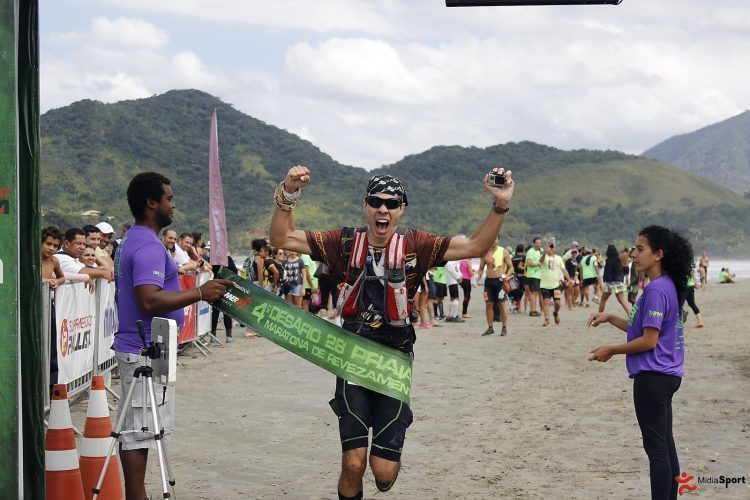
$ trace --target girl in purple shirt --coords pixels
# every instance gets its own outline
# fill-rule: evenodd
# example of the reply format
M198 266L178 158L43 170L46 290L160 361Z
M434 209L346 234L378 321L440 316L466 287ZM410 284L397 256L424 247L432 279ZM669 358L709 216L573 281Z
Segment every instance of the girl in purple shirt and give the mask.
M687 281L692 272L694 262L692 249L688 241L679 234L661 226L648 226L640 232L631 256L638 270L646 273L650 282L626 318L603 312L593 313L588 322L589 327L608 322L627 333L627 343L601 346L591 350L590 361L607 362L614 354L625 354L629 377L634 379L633 390L635 411L642 435L644 448L649 458L651 494L653 499L676 499L678 484L675 480L680 471L672 429L672 396L679 388L683 374L684 347L682 305L687 293Z

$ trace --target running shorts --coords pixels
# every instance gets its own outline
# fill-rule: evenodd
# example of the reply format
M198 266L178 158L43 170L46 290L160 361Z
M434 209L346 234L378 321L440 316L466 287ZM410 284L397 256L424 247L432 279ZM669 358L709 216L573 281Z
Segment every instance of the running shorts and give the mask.
M614 283L609 283L605 282L603 288L603 292L606 293L616 294L622 292L626 292L627 288L622 282Z
M541 279L539 278L527 277L526 279L528 284L529 290L529 291L534 292L539 291L540 289L540 285Z
M372 428L372 443L370 454L384 459L399 462L402 452L406 431L413 421L413 414L408 405L397 399L376 392L346 381L337 377L335 395L330 403L339 420L339 428L342 452L354 449L368 447L369 429Z
M503 298L504 296L503 281L498 278L486 278L484 282L484 300L487 302L498 303L501 299L501 290L503 293Z
M586 287L597 284L597 279L598 278L594 277L592 278L586 278L582 280L581 285L582 287Z
M560 287L552 289L541 288L541 293L543 298L548 299L561 300L562 291Z

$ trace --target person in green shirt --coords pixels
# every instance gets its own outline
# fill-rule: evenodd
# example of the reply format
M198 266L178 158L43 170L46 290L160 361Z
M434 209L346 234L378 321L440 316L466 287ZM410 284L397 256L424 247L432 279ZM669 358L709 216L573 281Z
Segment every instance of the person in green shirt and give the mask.
M719 276L719 283L723 284L726 283L735 283L734 276L729 270L728 268L722 268L720 273Z
M598 274L597 267L600 263L594 250L584 249L583 257L580 263L581 269L581 301L580 305L587 307L590 305L590 298L589 293L591 285L596 286L598 279Z
M543 326L546 327L550 325L548 314L549 306L554 303L553 317L556 324L560 323L559 311L561 306L562 288L563 283L570 283L570 276L565 267L561 256L555 254L555 244L551 241L547 246L544 253L540 258L540 289L543 300L542 307L544 318Z
M304 287L305 289L302 301L302 309L315 313L318 311L310 311L311 308L312 294L318 292L318 279L315 277L316 265L309 255L301 254L300 258L303 264L303 269Z
M687 303L693 311L697 322L694 328L703 328L704 324L702 316L700 310L697 305L695 301L695 294L696 282L693 275L692 276L692 272L688 279L687 284L687 290L686 301Z
M540 316L539 307L540 309L540 289L541 267L540 260L543 254L542 247L542 241L540 237L536 237L533 241L533 246L526 251L526 265L525 270L526 282L528 286L528 292L530 303L530 316Z

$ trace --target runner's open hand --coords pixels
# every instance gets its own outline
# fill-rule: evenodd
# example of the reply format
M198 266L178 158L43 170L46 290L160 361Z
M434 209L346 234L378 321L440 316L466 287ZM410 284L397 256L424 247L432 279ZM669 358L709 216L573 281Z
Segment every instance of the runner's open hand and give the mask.
M284 182L284 188L286 192L293 193L306 185L310 182L310 170L306 167L301 165L297 165L290 168Z
M485 175L483 181L487 190L495 197L495 205L502 208L509 206L513 195L514 187L514 182L512 178L512 172L503 168L493 168L490 173L505 175L505 184L496 186L488 184L488 175Z
M223 279L212 279L199 287L200 293L204 301L211 303L216 301L222 297L228 288L234 285L234 281Z

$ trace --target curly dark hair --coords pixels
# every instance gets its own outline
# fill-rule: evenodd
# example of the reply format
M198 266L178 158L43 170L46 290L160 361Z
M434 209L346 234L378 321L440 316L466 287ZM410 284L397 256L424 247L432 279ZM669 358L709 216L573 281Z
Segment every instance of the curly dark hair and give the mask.
M695 262L693 250L689 241L679 233L661 226L652 225L642 229L639 234L647 239L653 252L660 250L664 253L661 262L662 271L670 277L675 285L678 297L678 303L682 305L687 297L687 284L689 277L693 274Z
M252 240L251 245L252 250L256 253L258 252L268 245L267 239L263 238L259 238L261 239L256 239Z
M132 215L137 221L143 218L145 213L147 202L149 199L157 202L161 201L164 190L163 185L171 185L170 179L156 172L142 172L133 177L127 189L127 200Z
M41 234L42 243L45 241L47 237L58 240L59 244L63 242L64 235L61 229L58 226L52 225L42 229Z

